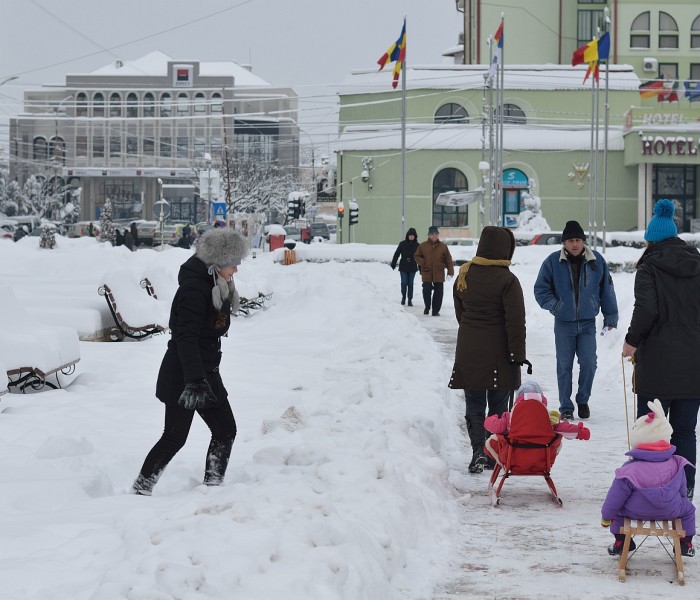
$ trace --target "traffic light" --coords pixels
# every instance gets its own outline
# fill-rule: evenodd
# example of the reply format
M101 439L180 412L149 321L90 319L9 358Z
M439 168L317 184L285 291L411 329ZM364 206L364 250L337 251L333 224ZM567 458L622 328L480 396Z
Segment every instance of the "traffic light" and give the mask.
M349 225L351 226L357 224L359 219L359 206L354 200L349 203Z
M342 220L344 216L344 207L342 202L340 202L339 204L338 202L337 213L337 219Z
M289 219L294 219L298 218L299 205L299 201L296 199L288 199L288 210L287 215Z

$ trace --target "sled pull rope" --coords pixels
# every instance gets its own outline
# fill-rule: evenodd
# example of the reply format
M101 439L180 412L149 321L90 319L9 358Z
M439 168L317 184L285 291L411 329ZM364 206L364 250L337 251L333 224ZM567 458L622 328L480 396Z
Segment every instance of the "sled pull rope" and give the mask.
M627 391L625 371L625 359L621 356L621 363L623 383L623 392L625 407L625 420L627 436L628 447L628 451L631 450L630 430L629 423L629 417L627 395ZM632 384L634 389L634 379L635 375L634 362L634 358L630 361L633 365ZM634 405L633 407L635 410L634 414L636 415L636 395L633 394L634 398Z

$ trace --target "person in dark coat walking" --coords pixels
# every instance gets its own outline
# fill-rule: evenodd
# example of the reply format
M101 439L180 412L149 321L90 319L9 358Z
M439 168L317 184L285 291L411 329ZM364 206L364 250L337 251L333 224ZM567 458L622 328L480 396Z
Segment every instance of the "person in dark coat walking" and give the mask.
M239 309L239 300L232 278L249 248L247 240L235 230L226 228L209 231L199 239L195 253L181 266L178 278L179 286L172 304L169 322L171 337L158 374L156 396L165 406L165 422L164 433L148 454L132 488L132 494L151 495L153 488L170 461L186 442L195 412L202 418L211 431L211 438L205 462L204 485L220 485L223 481L236 432L236 424L219 371L221 359L221 337L227 333L232 313Z
M677 237L677 229L673 219L676 207L670 200L661 200L654 206L654 215L648 225L645 235L648 245L638 262L634 288L634 309L622 350L623 357L632 359L635 364L633 382L634 391L637 395L637 418L645 415L648 401L659 399L673 429L670 443L676 447L676 454L688 460L692 465L685 468L689 498L693 498L697 447L696 427L700 402L700 371L697 366L700 353L700 255L696 249Z
M137 222L132 222L130 226L130 231L134 246L138 246L139 241L138 232L138 227L136 223Z
M432 311L432 316L438 316L443 302L445 275L447 269L448 281L453 277L454 272L453 261L447 245L439 240L439 230L437 226L430 226L428 230L428 239L419 245L414 257L420 269L422 280L422 288L424 304L424 314L428 315Z
M124 246L128 248L131 251L135 250L134 249L134 241L132 236L130 230L125 228L124 231L123 238L123 242Z
M461 266L453 291L455 314L459 325L454 364L449 385L451 389L465 390L466 408L465 418L472 449L472 457L469 467L470 473L481 473L488 463L484 450L486 435L484 427L487 405L489 416L502 414L508 410L509 396L521 385L520 366L530 363L526 360L526 338L524 297L519 280L509 269L515 248L515 237L508 228L488 226L482 230L475 258Z
M413 294L413 283L418 267L414 256L418 248L417 233L414 228L409 228L407 232L404 240L400 242L394 254L391 264L392 270L396 268L398 262L399 269L401 280L401 293L402 297L401 304L405 305L408 296L408 306L413 306L412 302Z

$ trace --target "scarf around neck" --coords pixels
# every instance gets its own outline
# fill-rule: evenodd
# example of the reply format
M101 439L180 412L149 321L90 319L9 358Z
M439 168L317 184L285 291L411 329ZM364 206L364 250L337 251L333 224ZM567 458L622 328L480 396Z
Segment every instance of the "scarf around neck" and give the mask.
M463 264L460 268L456 284L457 290L461 292L466 290L467 288L466 276L471 265L474 264L484 266L492 266L507 267L511 265L511 261L506 259L487 259L476 255L472 260Z

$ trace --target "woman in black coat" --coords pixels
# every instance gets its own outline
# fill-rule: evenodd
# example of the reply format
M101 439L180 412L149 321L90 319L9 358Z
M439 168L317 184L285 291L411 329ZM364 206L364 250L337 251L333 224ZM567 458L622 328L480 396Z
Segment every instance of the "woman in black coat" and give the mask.
M635 302L631 321L623 346L622 355L635 361L633 385L637 398L637 418L648 414L647 402L659 398L673 430L670 442L676 449L675 453L687 459L692 465L696 465L697 444L696 427L700 403L700 370L697 365L700 354L700 255L696 249L677 237L677 229L674 221L675 207L670 200L660 200L654 207L655 216L649 222L645 235L648 245L637 265L634 289ZM692 500L694 489L695 467L685 466L688 489L688 497Z
M209 428L212 435L207 454L203 484L208 485L220 485L223 481L236 431L236 424L219 371L221 359L221 337L227 333L232 313L238 310L238 296L232 278L248 250L248 242L243 236L231 229L212 229L199 239L194 255L181 266L178 278L179 286L172 304L169 325L171 337L159 371L156 387L156 396L165 406L165 425L163 435L150 451L132 488L132 493L149 495L167 465L186 442L195 412L199 414Z
M402 297L401 304L405 305L407 295L408 297L408 306L413 306L412 302L413 292L413 283L418 267L414 257L415 253L418 248L417 233L414 228L410 228L407 232L404 240L400 242L394 254L391 264L391 268L395 269L398 262L401 279L401 291Z

